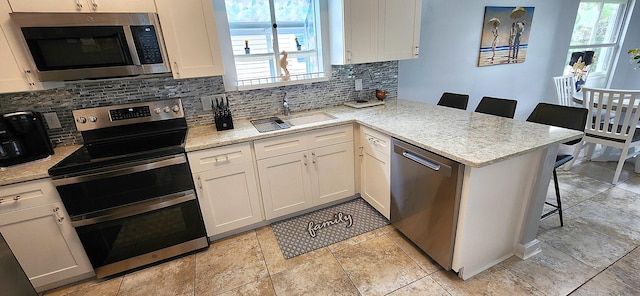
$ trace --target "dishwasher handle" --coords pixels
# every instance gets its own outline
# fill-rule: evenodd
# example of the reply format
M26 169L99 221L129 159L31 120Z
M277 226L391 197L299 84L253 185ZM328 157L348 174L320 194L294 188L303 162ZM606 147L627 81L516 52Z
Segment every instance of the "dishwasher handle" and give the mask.
M446 177L450 177L454 171L454 167L457 167L458 163L431 152L401 141L395 140L393 143L393 153L396 155L397 159L405 159L419 165L427 168L436 174Z
M405 157L418 163L431 169L435 171L439 171L441 166L440 164L431 161L423 158L417 155L411 153L407 151L403 151L402 154Z

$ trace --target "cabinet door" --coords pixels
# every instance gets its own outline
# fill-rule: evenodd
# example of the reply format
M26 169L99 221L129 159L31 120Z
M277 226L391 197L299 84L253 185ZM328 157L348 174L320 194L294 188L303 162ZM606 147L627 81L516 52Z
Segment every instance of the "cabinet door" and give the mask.
M23 269L34 287L39 291L43 290L45 285L92 272L93 270L74 228L71 225L68 217L61 202L6 213L0 215L0 229Z
M266 219L271 219L305 209L313 206L309 173L309 169L311 161L307 151L303 151L265 159L258 161L258 170Z
M60 13L87 12L103 12L107 13L122 12L155 12L155 5L153 0L59 0L55 1L49 0L8 0L12 8L13 12L56 12Z
M360 141L362 148L360 158L360 193L363 198L387 218L390 219L390 146L391 138L387 135L361 125L360 136Z
M372 62L377 62L378 50L378 25L379 21L378 16L379 15L377 1L365 0L344 0L344 16L345 38L346 64L352 64ZM395 32L404 32L405 29Z
M241 164L232 165L204 172L194 175L198 188L198 197L207 231L208 236L211 236L259 222L263 220L253 163L250 162Z
M379 0L379 17L378 30L379 34L378 43L378 61L385 61L418 58L419 36L420 38L421 4L422 0Z
M11 10L7 1L0 1L0 63L2 66L2 70L0 74L0 93L32 91L62 86L61 82L48 83L44 84L38 81L29 68L31 64L27 55L27 49L22 46L21 36L19 36L19 31L11 20L9 14Z
M324 147L311 150L310 154L311 164L311 177L314 205L319 205L354 195L355 194L354 171L354 163L353 142L348 142Z
M388 155L377 153L372 153L372 150L363 149L361 161L361 171L360 175L361 179L361 196L371 205L375 208L388 219L390 219L390 160Z
M29 90L29 84L25 78L10 48L4 33L4 29L0 27L0 62L3 66L0 72L0 93L11 92L17 92Z
M212 0L184 0L180 1L170 0L156 0L158 15L162 25L163 36L171 64L172 72L175 79L214 76L224 74L218 39Z

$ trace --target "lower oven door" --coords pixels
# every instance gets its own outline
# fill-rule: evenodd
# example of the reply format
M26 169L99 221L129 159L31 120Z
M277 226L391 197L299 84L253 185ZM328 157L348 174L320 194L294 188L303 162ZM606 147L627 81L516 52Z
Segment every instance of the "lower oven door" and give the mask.
M186 156L182 153L107 167L99 170L85 171L54 178L53 182L59 194L98 277L108 276L208 246L206 233Z
M194 194L188 194L183 196L163 199L152 202L143 203L109 211L102 216L93 216L87 219L72 222L99 279L100 278L169 258L209 246L197 201Z

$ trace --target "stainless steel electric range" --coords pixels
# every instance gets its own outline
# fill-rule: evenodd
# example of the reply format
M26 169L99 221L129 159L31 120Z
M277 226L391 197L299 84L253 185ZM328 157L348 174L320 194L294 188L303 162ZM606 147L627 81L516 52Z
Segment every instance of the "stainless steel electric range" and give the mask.
M78 129L81 133L85 143L81 148L50 169L49 173L99 279L196 250L208 247L208 241L184 148L187 126L181 101L175 99L77 110L72 112Z

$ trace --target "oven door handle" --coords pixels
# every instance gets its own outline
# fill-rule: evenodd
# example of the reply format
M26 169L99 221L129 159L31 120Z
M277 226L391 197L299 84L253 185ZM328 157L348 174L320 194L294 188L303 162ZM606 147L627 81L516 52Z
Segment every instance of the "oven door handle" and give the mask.
M139 203L132 205L107 210L87 215L71 217L71 225L74 227L80 227L128 217L149 212L189 201L196 200L195 192L192 189L187 191L170 195L152 200Z
M102 179L119 176L165 167L178 164L182 164L187 162L186 157L182 154L156 159L152 161L142 161L137 163L132 163L109 170L92 173L86 173L59 179L52 179L54 186L60 186L84 182Z

